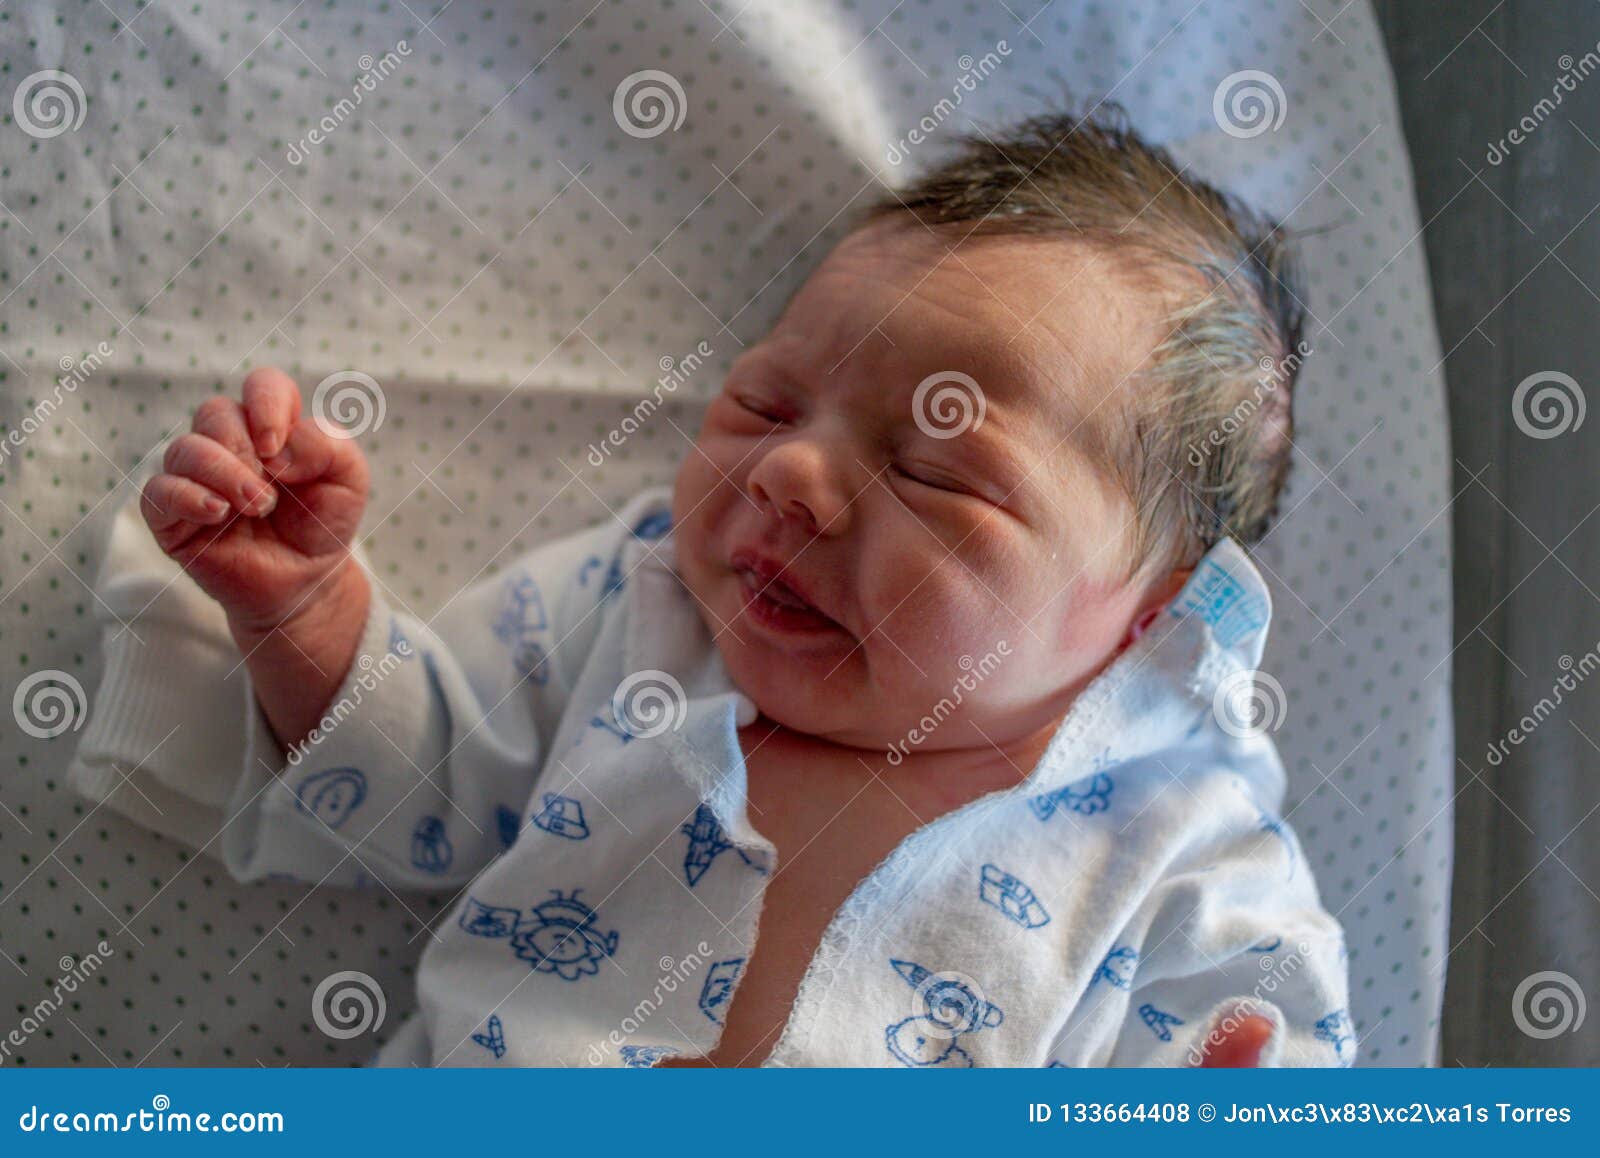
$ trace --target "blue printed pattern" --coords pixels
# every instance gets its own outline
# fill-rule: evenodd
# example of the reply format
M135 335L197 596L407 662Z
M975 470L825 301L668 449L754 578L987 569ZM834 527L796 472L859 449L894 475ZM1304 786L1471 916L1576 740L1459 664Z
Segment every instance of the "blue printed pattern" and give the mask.
M351 767L339 767L318 772L303 778L295 792L298 810L312 815L331 828L338 829L360 805L367 795L367 782L363 772Z
M1070 810L1081 814L1090 815L1107 810L1114 788L1114 780L1105 772L1097 772L1065 787L1032 797L1028 804L1041 821L1049 820L1058 810Z
M402 631L397 619L391 616L388 646L389 652L397 656L404 662L412 658L416 652L408 639ZM405 653L401 653L404 646Z
M609 704L605 708L605 715L599 714L594 715L590 721L590 726L607 732L615 736L625 745L633 741L636 737L616 720L613 707Z
M539 638L549 624L540 590L536 582L525 574L508 579L500 611L493 625L494 635L512 647L512 662L516 671L536 684L547 683L549 675L546 651Z
M661 1058L675 1055L677 1051L670 1047L659 1045L622 1045L619 1051L625 1066L629 1068L648 1068L654 1066Z
M503 1024L498 1014L491 1014L487 1021L485 1032L472 1034L472 1040L490 1051L496 1059L503 1058L506 1052Z
M747 866L762 874L767 873L767 867L759 853L753 856L729 840L711 808L702 803L697 808L693 821L681 826L681 831L689 837L683 864L685 877L690 887L695 886L720 854L731 849L735 851Z
M1248 591L1236 578L1212 559L1204 559L1173 606L1174 614L1195 613L1211 628L1221 646L1230 648L1260 630L1266 624L1268 613L1267 601L1258 594Z
M619 939L617 931L601 932L596 925L598 913L577 898L581 890L575 889L569 895L553 889L553 898L531 908L526 916L516 907L489 905L469 896L458 922L463 931L476 936L508 939L515 956L529 963L538 972L554 974L568 981L577 981L581 976L598 974L600 961L615 955Z
M669 511L661 511L641 518L631 530L632 537L646 542L659 539L671 529L671 516ZM601 596L602 602L624 587L625 579L621 572L623 552L619 550L612 560L605 576ZM584 578L584 572L580 572L580 583Z
M573 798L551 793L543 793L543 806L533 819L532 823L543 831L572 840L584 840L590 835L581 802Z
M958 1041L962 1036L1000 1025L1005 1020L1002 1010L973 992L969 986L951 976L934 974L918 963L890 958L890 964L913 989L923 1011L889 1025L884 1032L887 1049L896 1060L906 1067L971 1068L974 1061Z
M1276 951L1282 944L1282 937L1275 937L1250 946L1250 951L1261 953L1271 953Z
M413 866L420 870L434 874L442 874L449 869L453 860L453 848L446 834L444 821L438 816L424 816L418 822L412 834L411 857Z
M1260 813L1260 824L1259 831L1273 834L1283 842L1289 871L1286 879L1294 879L1297 858L1290 834L1284 821L1263 810Z
M1102 980L1118 988L1125 990L1131 989L1139 958L1139 952L1131 946L1120 946L1112 949L1098 968L1090 984Z
M746 958L732 958L714 964L709 971L702 988L698 1003L701 1010L714 1023L721 1025L725 1008L732 998L734 990L746 964Z
M495 814L498 833L499 838L504 848L508 849L513 846L520 832L521 826L520 816L516 811L503 804L497 806Z
M1144 1023L1158 1039L1169 1043L1172 1039L1171 1027L1185 1024L1183 1020L1172 1014L1161 1010L1148 1002L1139 1007L1138 1012Z
M979 886L979 896L981 900L995 908L1024 928L1038 928L1048 923L1051 918L1031 888L1017 878L991 863L982 865Z
M1315 1023L1315 1037L1333 1045L1337 1056L1342 1063L1349 1064L1346 1054L1347 1047L1353 1047L1354 1041L1353 1026L1347 1011L1341 1008L1326 1015Z

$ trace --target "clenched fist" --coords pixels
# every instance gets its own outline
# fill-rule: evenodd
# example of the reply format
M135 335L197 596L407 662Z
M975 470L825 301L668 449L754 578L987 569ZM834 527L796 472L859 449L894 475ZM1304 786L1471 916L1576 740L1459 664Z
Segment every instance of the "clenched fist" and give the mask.
M286 374L270 368L253 371L243 384L242 402L218 396L198 407L190 431L176 439L165 454L164 467L144 488L140 510L161 548L222 605L234 627L260 632L276 627L310 607L335 573L349 562L348 549L367 502L369 475L365 457L352 439L331 436L301 412L300 390Z

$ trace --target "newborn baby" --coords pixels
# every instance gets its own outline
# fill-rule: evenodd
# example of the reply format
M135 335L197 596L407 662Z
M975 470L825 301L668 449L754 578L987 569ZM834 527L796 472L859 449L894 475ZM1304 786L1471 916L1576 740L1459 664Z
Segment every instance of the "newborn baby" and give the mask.
M1285 777L1270 740L1234 718L1266 639L1268 590L1242 547L1265 533L1287 471L1300 323L1280 230L1192 177L1113 118L1044 118L980 140L867 214L797 292L770 333L736 360L671 488L647 490L591 530L547 545L422 620L404 612L350 548L367 501L368 469L356 442L304 415L297 385L275 369L251 373L239 401L210 398L144 489L140 510L156 543L194 582L178 582L125 522L117 527L99 594L113 613L154 608L110 646L106 682L72 776L80 790L217 852L237 879L460 890L418 965L419 1010L380 1051L379 1064L626 1065L1349 1065L1354 1055L1342 936L1280 811ZM183 760L150 754L164 732L187 720ZM245 727L240 735L206 717L234 709Z

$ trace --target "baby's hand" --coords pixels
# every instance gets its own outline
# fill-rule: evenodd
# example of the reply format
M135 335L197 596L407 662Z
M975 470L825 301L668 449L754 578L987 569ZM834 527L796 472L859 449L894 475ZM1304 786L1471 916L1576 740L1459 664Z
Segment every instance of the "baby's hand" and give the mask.
M197 408L190 431L175 439L165 455L164 472L153 477L142 491L141 512L161 548L222 605L235 632L268 633L313 605L340 568L355 567L348 550L367 502L369 474L365 458L353 440L331 436L303 414L297 385L281 371L266 368L253 371L244 381L242 402L215 396Z

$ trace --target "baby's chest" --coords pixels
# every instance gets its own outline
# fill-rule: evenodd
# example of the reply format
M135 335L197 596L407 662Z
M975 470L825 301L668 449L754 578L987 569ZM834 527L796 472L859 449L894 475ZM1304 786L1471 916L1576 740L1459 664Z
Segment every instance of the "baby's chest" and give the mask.
M827 767L827 759L776 746L759 748L748 758L750 821L777 849L777 866L767 883L754 945L731 1004L717 1046L708 1059L671 1063L689 1065L746 1066L759 1064L771 1052L788 1021L801 982L832 919L853 891L924 819L906 803L841 767Z

